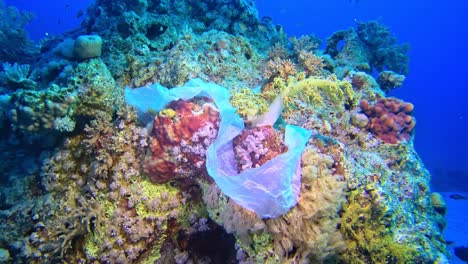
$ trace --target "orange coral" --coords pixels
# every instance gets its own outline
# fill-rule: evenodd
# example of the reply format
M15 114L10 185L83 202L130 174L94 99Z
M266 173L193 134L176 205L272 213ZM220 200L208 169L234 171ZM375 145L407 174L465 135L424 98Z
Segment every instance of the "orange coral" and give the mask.
M322 58L319 57L312 53L313 52L300 51L298 57L299 55L299 60L306 70L306 75L309 76L320 76L323 68L325 65Z
M402 140L409 140L410 137L415 125L415 120L411 115L414 108L413 104L404 102L395 98L382 98L373 106L369 105L368 101L364 100L361 101L361 108L369 119L368 129L375 135L386 143L395 144Z
M264 73L264 77L267 79L271 79L278 76L284 79L285 80L287 80L289 76L295 75L297 72L296 68L294 64L291 60L287 59L280 59L278 57L268 61L267 66Z

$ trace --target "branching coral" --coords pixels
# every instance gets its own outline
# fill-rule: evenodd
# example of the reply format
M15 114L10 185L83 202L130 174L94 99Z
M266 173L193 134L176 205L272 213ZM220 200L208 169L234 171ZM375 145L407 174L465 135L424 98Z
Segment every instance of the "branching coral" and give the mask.
M0 41L2 48L0 51L0 62L33 63L37 57L39 52L38 48L29 38L25 29L25 27L33 18L33 14L29 12L20 11L15 7L5 5L4 1L0 1L0 16L2 18L0 22Z
M393 71L400 74L408 74L408 66L409 60L407 53L409 49L409 45L407 44L398 45L397 39L391 33L388 28L385 27L377 21L370 21L365 23L361 22L358 23L357 32L360 38L369 48L372 55L371 60L371 64L379 71L386 69Z
M6 62L2 64L3 68L3 72L0 73L0 83L4 83L8 85L8 84L16 88L33 89L37 87L36 82L29 78L30 70L30 64L20 64L16 63L12 64Z
M309 76L320 76L322 75L322 71L325 65L322 58L319 57L310 52L301 51L298 56L299 56L299 60L304 67L306 71L306 75Z
M278 57L271 59L267 62L267 65L264 72L264 77L267 79L272 79L276 77L280 77L285 80L287 80L289 76L291 76L296 75L297 71L295 66L293 62L291 60L287 59L282 59Z
M73 209L73 211L68 219L64 220L63 226L57 227L56 234L53 234L61 240L61 245L56 250L60 249L60 256L61 258L65 257L66 252L77 245L73 245L80 239L83 239L84 236L101 228L101 221L104 216L104 213L101 207L97 201L92 199L87 201L85 197L82 197L77 200L77 207Z
M357 70L369 72L374 68L378 71L389 70L399 74L408 74L408 65L409 59L407 53L410 47L406 44L399 45L397 39L391 35L389 30L376 21L365 22L358 22L357 30L353 28L348 30L337 31L327 39L326 53L333 57L339 67L334 70L341 77L351 70ZM338 46L340 42L344 42L343 48Z

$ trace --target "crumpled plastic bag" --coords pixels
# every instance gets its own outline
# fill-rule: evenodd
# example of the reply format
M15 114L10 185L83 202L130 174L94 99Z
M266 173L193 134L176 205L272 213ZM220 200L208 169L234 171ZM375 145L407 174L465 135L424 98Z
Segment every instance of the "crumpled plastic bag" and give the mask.
M285 132L285 143L288 147L288 151L279 155L265 163L260 167L248 169L238 174L232 142L233 138L240 134L244 127L244 121L236 112L235 108L231 106L229 101L230 93L226 88L212 83L207 83L199 79L192 79L183 86L171 89L170 90L158 84L147 87L132 89L126 88L125 94L126 102L137 109L140 119L145 120L154 118L148 113L160 111L171 101L180 99L187 100L197 96L206 96L213 99L221 116L221 122L216 140L207 150L206 165L208 173L213 179L224 194L228 196L240 205L255 212L262 218L275 218L288 212L298 201L301 185L301 157L311 133L310 131L296 126L286 125Z

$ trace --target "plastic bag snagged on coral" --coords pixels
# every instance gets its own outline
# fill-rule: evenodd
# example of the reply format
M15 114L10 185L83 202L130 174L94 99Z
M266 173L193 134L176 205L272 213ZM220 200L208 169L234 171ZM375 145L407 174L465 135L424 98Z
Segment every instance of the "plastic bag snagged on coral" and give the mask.
M216 84L203 82L199 79L192 79L183 86L171 89L170 90L158 84L135 89L126 88L125 94L126 102L137 109L140 118L148 120L149 113L162 110L169 102L180 99L187 100L197 96L206 96L213 99L221 116L221 122L216 140L207 150L206 159L206 166L208 173L214 180L223 193L240 205L255 212L262 218L275 218L288 212L290 208L297 204L301 186L301 168L300 163L302 153L311 134L309 130L286 124L285 135L285 143L289 150L264 163L261 167L247 169L238 174L232 141L244 128L244 123L241 117L236 113L236 109L230 105L229 99L230 95L229 91L225 88Z

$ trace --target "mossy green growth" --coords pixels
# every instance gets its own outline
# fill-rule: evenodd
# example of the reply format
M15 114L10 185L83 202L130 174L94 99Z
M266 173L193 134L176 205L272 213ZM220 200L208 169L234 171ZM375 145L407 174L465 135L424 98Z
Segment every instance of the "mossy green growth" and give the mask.
M272 236L268 233L264 231L257 232L249 234L249 239L239 239L237 241L242 249L251 257L255 259L255 263L266 264L280 263L276 255L272 255L271 252L274 252L273 240Z
M232 106L233 106L237 109L237 113L243 118L259 116L267 112L268 111L269 103L259 94L254 93L251 89L246 88L242 88L232 93L230 100Z
M99 247L104 243L104 237L106 233L107 226L103 225L96 225L94 230L86 235L84 239L83 248L86 255L88 259L91 258L98 258L101 251ZM109 218L114 214L116 208L116 204L106 199L101 199L96 202L102 207L102 217ZM103 220L99 222L104 222Z
M158 241L155 243L153 245L148 251L149 254L146 254L146 258L145 256L139 263L144 264L150 264L157 263L158 261L161 257L161 253L160 253L162 245L167 238L167 234L163 233L158 237Z
M103 62L99 59L91 59L91 60L79 63L74 70L75 74L69 78L69 84L77 89L79 99L74 110L76 114L86 116L94 116L99 112L105 112L112 115L116 109L116 106L122 105L124 100L123 95L123 90L116 88L116 85L111 73Z
M322 107L326 104L336 107L342 106L349 101L356 101L354 92L350 83L346 81L339 81L333 76L326 79L308 78L291 83L288 87L287 93L284 95L292 100L299 99L306 103L306 104L318 107Z
M363 190L355 190L349 193L348 201L343 208L340 230L344 237L347 248L345 252L340 255L340 259L345 263L413 263L418 255L417 249L407 244L396 243L393 232L391 215L386 207L378 202L381 198L377 194L370 192L363 193Z
M143 180L139 182L136 182L129 187L134 192L139 192L142 197L144 196L148 200L157 199L161 201L161 204L166 203L168 201L179 200L177 196L179 195L180 190L174 187L169 184L154 184L147 180ZM157 210L151 210L142 202L136 203L135 209L138 216L143 218L154 217L159 217L166 216L171 207L168 207L168 210L165 210L164 206L160 206Z

